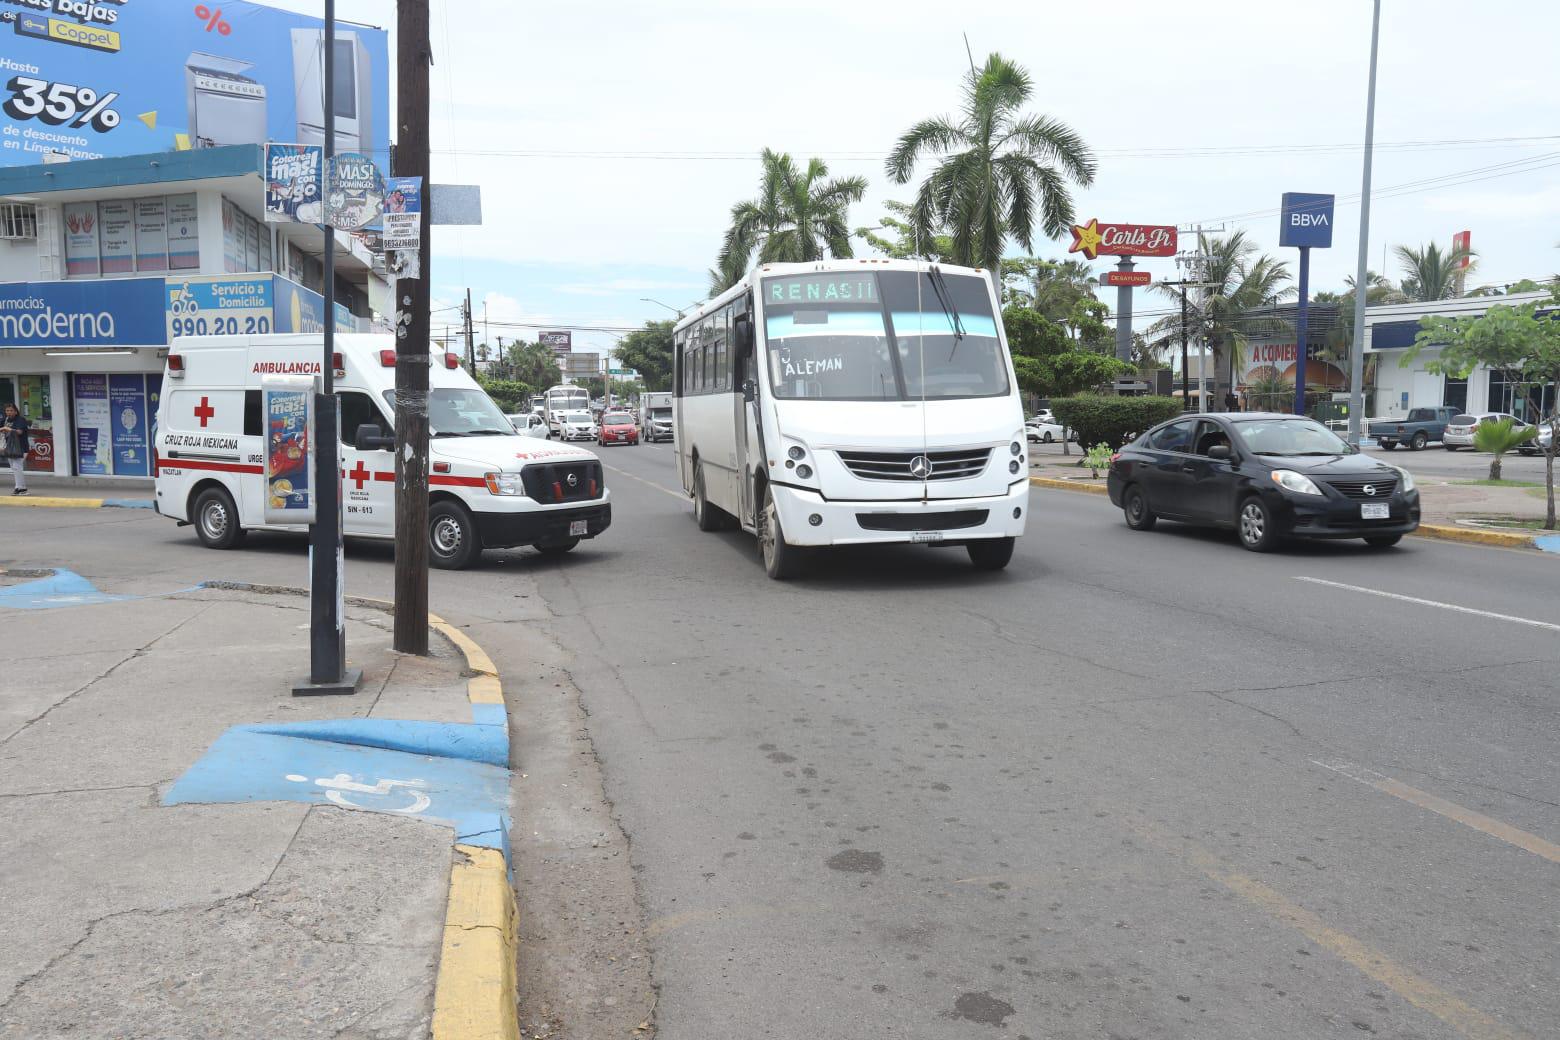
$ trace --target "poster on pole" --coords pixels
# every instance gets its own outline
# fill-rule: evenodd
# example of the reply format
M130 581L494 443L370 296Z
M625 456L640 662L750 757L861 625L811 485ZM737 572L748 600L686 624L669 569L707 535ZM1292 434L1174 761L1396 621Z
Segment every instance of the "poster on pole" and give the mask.
M308 376L276 376L262 379L262 411L266 432L265 461L266 498L264 518L267 523L312 524L315 518L315 497L311 479L314 469L314 379Z
M323 147L299 144L266 143L264 164L266 185L265 216L266 222L295 222L317 224L323 222L322 187Z
M356 230L379 223L383 212L385 190L384 181L372 159L359 153L346 153L333 157L328 174L325 199L326 223L339 230Z
M420 277L420 254L423 200L422 195L422 177L395 177L388 179L384 205L382 246L388 256L388 271L397 278L414 279Z

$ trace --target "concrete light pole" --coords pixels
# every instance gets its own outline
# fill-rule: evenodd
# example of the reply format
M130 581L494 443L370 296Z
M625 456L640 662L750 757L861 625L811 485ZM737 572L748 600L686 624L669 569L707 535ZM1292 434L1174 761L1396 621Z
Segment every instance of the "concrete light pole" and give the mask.
M1350 443L1358 447L1362 443L1364 403L1363 366L1368 241L1369 231L1377 61L1381 5L1380 0L1374 0L1369 67L1358 252L1355 286L1355 304L1351 359L1351 375L1348 438Z

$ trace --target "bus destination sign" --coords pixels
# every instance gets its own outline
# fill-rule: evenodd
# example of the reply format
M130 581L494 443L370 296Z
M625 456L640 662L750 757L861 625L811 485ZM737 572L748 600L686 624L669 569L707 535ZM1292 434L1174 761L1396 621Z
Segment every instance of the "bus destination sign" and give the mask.
M766 279L765 301L772 304L791 303L877 303L876 280L872 274L855 275L812 275Z

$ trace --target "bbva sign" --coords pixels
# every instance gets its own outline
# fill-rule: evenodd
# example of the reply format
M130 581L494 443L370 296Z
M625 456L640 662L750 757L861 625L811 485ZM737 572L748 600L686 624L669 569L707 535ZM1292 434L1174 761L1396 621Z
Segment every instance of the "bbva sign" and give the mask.
M1281 208L1280 247L1327 248L1331 246L1335 196L1329 195L1291 192L1283 194Z

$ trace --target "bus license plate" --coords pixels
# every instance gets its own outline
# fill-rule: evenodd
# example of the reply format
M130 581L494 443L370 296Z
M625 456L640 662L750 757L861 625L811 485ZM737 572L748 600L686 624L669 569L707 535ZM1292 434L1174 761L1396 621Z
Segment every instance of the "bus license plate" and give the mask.
M1389 504L1385 503L1367 503L1361 505L1361 511L1362 519L1369 520L1385 520L1390 518Z
M942 541L945 535L941 532L922 531L924 532L913 532L910 536L910 541L914 543L933 543Z
M588 520L572 520L569 526L569 536L588 536Z

